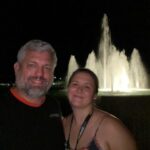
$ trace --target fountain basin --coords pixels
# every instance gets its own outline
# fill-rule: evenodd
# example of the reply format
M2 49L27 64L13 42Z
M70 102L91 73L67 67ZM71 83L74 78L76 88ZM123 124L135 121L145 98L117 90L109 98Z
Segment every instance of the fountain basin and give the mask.
M99 89L98 96L150 96L150 89L132 89L125 91L113 91L106 89L102 90L104 89Z

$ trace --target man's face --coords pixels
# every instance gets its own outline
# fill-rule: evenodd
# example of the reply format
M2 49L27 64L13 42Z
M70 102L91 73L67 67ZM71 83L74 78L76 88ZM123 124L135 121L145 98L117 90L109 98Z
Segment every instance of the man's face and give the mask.
M29 51L31 52L27 52L25 56L21 62L17 62L14 66L15 73L16 77L16 84L17 88L21 90L21 92L25 94L29 97L34 98L38 98L44 96L50 88L53 81L53 76L54 72L53 61L49 53L47 52L41 52Z

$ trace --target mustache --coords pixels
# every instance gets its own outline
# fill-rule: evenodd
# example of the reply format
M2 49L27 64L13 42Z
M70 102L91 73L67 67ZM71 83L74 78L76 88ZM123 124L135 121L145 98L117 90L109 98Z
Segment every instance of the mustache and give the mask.
M46 82L48 81L44 78L40 76L33 76L28 78L32 80L37 80Z

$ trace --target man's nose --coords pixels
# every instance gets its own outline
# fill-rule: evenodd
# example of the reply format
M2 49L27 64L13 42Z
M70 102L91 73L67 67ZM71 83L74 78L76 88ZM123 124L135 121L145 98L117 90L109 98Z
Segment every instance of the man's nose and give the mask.
M44 74L44 69L42 67L38 67L36 71L36 75L39 76L43 76Z

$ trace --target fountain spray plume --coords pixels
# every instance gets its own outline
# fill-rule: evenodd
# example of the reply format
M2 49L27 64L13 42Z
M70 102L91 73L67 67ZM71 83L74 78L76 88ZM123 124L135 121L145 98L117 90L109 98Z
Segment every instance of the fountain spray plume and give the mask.
M77 63L74 55L71 55L68 66L68 70L66 78L66 83L67 83L72 73L78 68L79 68L79 67L78 63Z
M89 68L90 69L97 75L99 82L100 91L112 91L110 92L119 91L130 91L143 89L147 89L148 87L148 76L146 72L146 70L141 60L141 58L139 52L136 48L134 48L130 58L128 58L125 54L125 50L119 51L113 44L111 40L111 36L108 24L108 18L106 14L105 13L102 22L101 29L102 33L99 44L98 53L97 58L93 50L87 57L85 68ZM78 68L78 66L74 56L72 55L69 62L68 69L68 74L67 76L69 79L71 72Z

